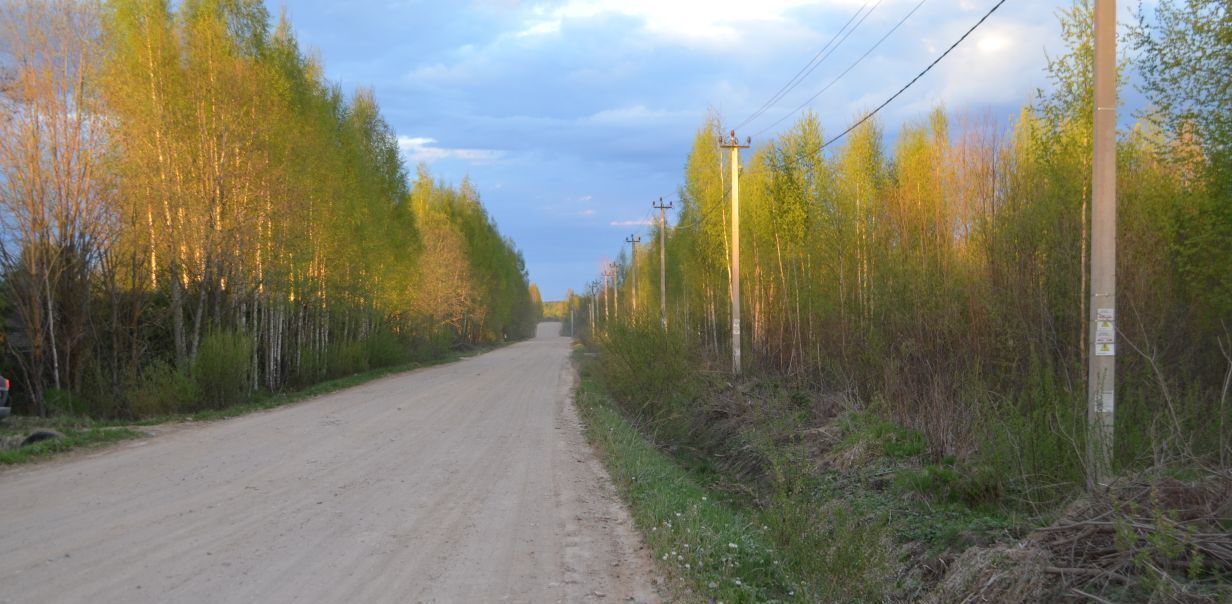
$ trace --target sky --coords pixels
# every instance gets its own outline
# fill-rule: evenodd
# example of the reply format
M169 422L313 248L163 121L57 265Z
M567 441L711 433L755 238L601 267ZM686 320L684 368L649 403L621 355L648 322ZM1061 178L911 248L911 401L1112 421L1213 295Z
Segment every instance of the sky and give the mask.
M411 175L420 161L437 177L455 184L469 177L498 226L522 250L530 277L547 300L562 299L569 287L580 292L620 250L629 234L646 234L652 201L675 199L693 137L711 112L720 116L726 130L756 111L822 49L856 14L859 25L798 86L737 134L762 145L792 125L802 104L818 115L827 134L837 133L898 90L981 18L998 0L734 0L267 0L272 15L286 9L301 46L321 59L327 78L348 90L371 88L395 132ZM959 115L987 116L1004 125L1047 84L1046 57L1063 53L1056 13L1069 2L1009 0L932 71L877 116L891 138L901 124L922 120L937 105ZM1121 2L1120 23L1130 22L1129 3Z

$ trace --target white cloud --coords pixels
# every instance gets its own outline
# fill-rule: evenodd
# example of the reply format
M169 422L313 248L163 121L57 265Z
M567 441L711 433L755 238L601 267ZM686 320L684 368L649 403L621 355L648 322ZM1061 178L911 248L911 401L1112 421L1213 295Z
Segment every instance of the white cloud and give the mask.
M519 38L557 34L565 22L609 15L631 17L641 21L645 31L657 37L684 44L709 46L737 43L741 37L741 25L752 23L771 23L781 27L797 27L786 15L794 9L817 4L815 0L763 0L753 3L743 0L567 0L562 4L551 8L541 5L535 7L533 19L516 34ZM837 5L850 5L854 0L838 0L830 3Z
M623 227L628 226L647 226L654 223L649 219L639 219L635 220L613 221L608 224L611 226Z
M577 212L577 215L585 217L593 216L597 211L593 209L588 209Z
M948 107L977 106L992 102L1026 102L1043 79L1043 46L1056 38L1056 28L1053 24L1004 20L984 25L976 44L960 47L940 65L927 87L928 93L922 96L928 104L945 103Z
M642 124L658 122L670 122L682 118L695 118L695 112L672 111L663 109L652 109L640 104L631 106L614 108L601 110L587 117L585 121L596 124L619 126L629 124Z
M506 155L504 151L491 149L449 148L435 146L436 139L425 137L417 137L399 136L397 140L399 148L407 162L414 164L421 162L431 163L443 159L456 159L478 163L489 163L500 159Z
M1005 48L1011 44L1011 40L1007 36L997 33L990 33L985 35L979 40L978 45L979 50L986 53L994 53Z

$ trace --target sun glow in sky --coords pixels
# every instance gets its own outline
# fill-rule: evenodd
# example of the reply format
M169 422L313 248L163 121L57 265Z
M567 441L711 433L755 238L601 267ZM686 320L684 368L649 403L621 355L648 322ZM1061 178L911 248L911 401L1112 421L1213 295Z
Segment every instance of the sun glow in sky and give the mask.
M618 254L625 236L646 230L653 200L675 198L692 138L709 112L717 112L726 124L736 124L753 112L823 47L857 11L871 11L852 35L795 90L739 134L750 135L779 119L835 78L916 5L919 0L834 0L823 2L804 0L478 0L442 2L431 0L289 0L287 8L301 44L320 53L328 77L346 88L371 87L396 133L409 168L423 161L436 176L455 183L468 176L499 226L523 250L530 275L548 299L557 299L595 278L603 261ZM965 43L879 116L889 137L905 122L921 119L939 104L953 114L988 115L1003 125L1048 82L1043 71L1047 53L1062 53L1056 11L1068 2L1008 2ZM930 0L878 48L811 105L828 133L839 131L904 84L980 18L997 0ZM752 141L762 144L793 123L789 118ZM266 0L275 15L285 0Z

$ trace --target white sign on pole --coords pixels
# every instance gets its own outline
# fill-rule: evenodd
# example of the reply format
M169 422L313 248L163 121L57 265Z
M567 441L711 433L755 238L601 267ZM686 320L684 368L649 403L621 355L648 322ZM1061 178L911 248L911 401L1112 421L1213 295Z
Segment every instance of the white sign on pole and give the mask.
M1098 308L1096 312L1095 354L1098 356L1115 356L1115 309L1111 308Z

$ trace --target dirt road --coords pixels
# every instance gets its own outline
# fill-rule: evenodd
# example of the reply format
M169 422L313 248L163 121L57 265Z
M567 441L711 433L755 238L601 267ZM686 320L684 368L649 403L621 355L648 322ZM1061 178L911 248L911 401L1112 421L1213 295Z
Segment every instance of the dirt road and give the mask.
M568 363L569 341L555 336L557 324L543 324L538 338L453 364L395 376L279 410L182 429L70 460L0 472L0 602L500 602L655 601L649 559L599 463L585 442L569 398L574 377Z

